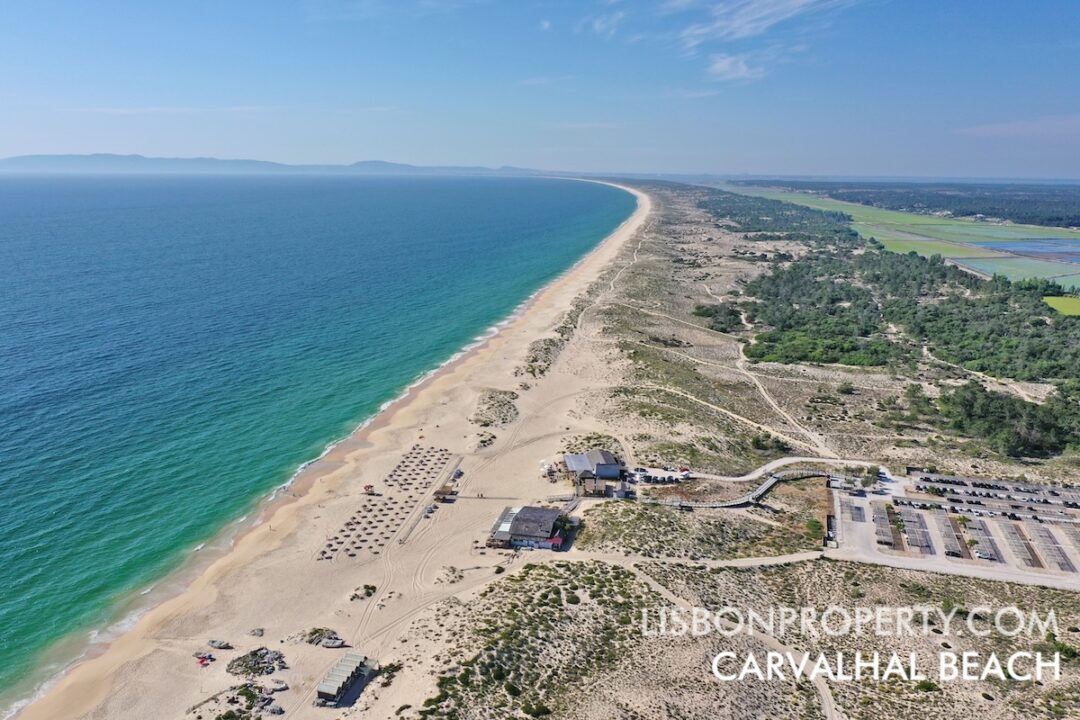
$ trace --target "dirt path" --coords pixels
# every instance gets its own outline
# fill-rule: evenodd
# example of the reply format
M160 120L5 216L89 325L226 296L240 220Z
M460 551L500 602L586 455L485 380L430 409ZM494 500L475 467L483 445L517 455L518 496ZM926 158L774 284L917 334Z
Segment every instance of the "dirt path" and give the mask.
M654 387L686 397L740 421L781 438L788 442L808 448L827 457L837 458L836 452L827 444L822 436L805 427L779 405L758 377L746 368L748 361L743 353L741 339L736 336L662 313L648 310L623 302L613 302L612 304L636 310L646 314L662 318L720 336L738 343L740 359L736 361L734 369L749 379L769 406L782 418L805 437L805 441L797 440L769 425L761 424L718 406L702 401L684 392L666 388ZM651 227L651 221L639 231L640 236L635 246L631 260L616 272L609 282L609 289L597 298L578 318L577 328L579 332L587 310L598 308L608 295L618 291L618 279L639 261L639 253ZM663 348L695 362L727 368L728 366L698 359L670 348ZM708 287L704 286L707 293L715 299L720 300ZM576 340L580 333L575 333Z
M781 407L756 374L748 369L749 360L745 357L743 340L734 335L703 326L687 321L683 321L668 315L645 310L640 308L635 308L647 314L662 317L732 340L738 344L739 358L735 364L734 369L748 379L755 387L759 394L772 409L776 413L807 439L808 445L816 452L829 457L837 457L836 452L828 445L823 436L807 428ZM727 368L728 365L700 359L670 348L663 348L664 350L681 356L695 363ZM722 302L722 298L713 293L707 285L703 284L704 291L712 298ZM742 319L745 326L750 327L743 313ZM771 428L770 432L779 436L783 434ZM634 307L623 303L619 303L627 307Z
M922 353L925 358L965 373L991 386L1000 386L1015 394L1025 401L1033 403L1041 403L1040 399L1036 398L1023 388L1021 384L1014 380L1006 378L998 378L990 376L984 373L966 368L961 365L940 359L931 352L926 344L922 345Z
M838 457L837 453L827 444L823 436L809 429L801 424L790 414L781 408L757 376L746 368L748 361L743 351L743 347L740 343L739 352L740 356L736 363L736 367L753 382L761 395L775 412L786 420L804 436L809 440L811 446L818 452L829 457Z
M640 581L667 601L686 610L692 610L691 604L683 598L678 596L639 568L634 563L640 558L622 558L621 562L616 559L606 561L618 564L632 572ZM823 677L817 676L810 680L818 695L822 711L826 720L845 720L845 716L838 709L828 684ZM808 654L780 642L777 638L754 629L749 629L747 635L773 651L789 656L796 665L801 664ZM786 556L757 558L742 558L739 565L710 565L710 567L730 566L743 567L750 567L783 564L817 558L822 554L818 552ZM581 560L593 559L584 554L574 559ZM732 623L724 622L729 628L733 628ZM649 562L662 560L650 558ZM572 557L567 553L566 558Z
M1021 570L1016 567L976 566L943 562L928 563L925 557L908 557L896 555L887 555L862 548L849 546L836 549L829 549L824 552L824 557L831 559L883 566L920 572L959 576L993 581L1054 588L1075 592L1080 591L1080 582L1075 577L1053 575Z
M720 331L689 321L677 318L666 314L648 310L632 304L621 302L612 303L645 314L663 318L684 325L688 326L703 332L719 335L734 341L742 341L738 336Z
M779 432L773 427L759 423L727 409L700 399L684 391L653 384L641 384L641 388L656 390L680 396L755 428L763 432L771 434L791 444L817 450L813 445L805 440L798 439L788 434Z

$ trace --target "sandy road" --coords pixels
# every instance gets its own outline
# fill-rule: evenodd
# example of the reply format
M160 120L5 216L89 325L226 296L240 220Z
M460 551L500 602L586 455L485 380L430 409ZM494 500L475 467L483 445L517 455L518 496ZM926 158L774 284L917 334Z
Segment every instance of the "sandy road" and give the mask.
M763 432L771 434L784 440L790 444L806 447L812 450L816 449L809 442L778 431L773 427L759 423L720 406L700 399L693 395L684 391L655 384L643 384L638 387L665 392L682 397L755 428Z
M960 371L979 380L984 384L996 387L1001 387L1015 394L1026 402L1039 403L1040 400L1027 391L1021 384L1008 378L996 378L981 372L972 370L955 363L943 360L933 354L925 343L922 347L922 353L924 358Z
M643 558L623 558L621 563L616 559L606 559L607 562L618 564L634 573L638 579L668 602L685 610L691 610L692 606L687 600L673 593L634 564ZM784 564L812 559L820 557L821 553L811 552L794 555L758 558L740 558L737 564L729 564L734 561L715 561L695 564L706 564L710 567L752 567ZM824 717L828 720L845 720L845 716L838 709L827 682L820 676L815 676L810 680L818 695ZM746 634L761 643L771 650L789 656L796 666L803 662L807 654L784 644L775 637L750 628ZM563 557L585 560L590 559L585 552L576 558L571 551ZM723 621L728 628L735 627L731 622ZM664 562L649 557L648 561Z
M613 304L636 310L645 314L663 318L704 332L719 336L738 343L740 357L733 368L752 382L760 395L773 410L806 438L807 442L796 441L800 444L811 447L814 451L830 457L837 457L836 453L827 444L821 435L805 427L779 405L755 373L747 369L748 360L743 352L743 341L738 336L674 317L666 314L644 309L627 303L618 302ZM729 366L696 358L690 355L668 348L662 349L684 357L696 363L728 368ZM713 298L719 298L706 287L706 292ZM779 436L784 436L772 428L767 430ZM768 427L761 424L762 429Z
M966 564L954 564L947 562L928 562L925 558L888 555L868 549L848 546L824 551L824 557L831 559L863 563L915 571L977 578L987 580L1061 589L1075 592L1080 590L1080 580L1070 576L1045 574L1028 571L1015 567L976 566Z
M740 357L733 369L748 378L755 386L761 396L773 410L806 438L809 443L803 443L825 456L835 458L839 456L826 444L822 436L810 430L797 421L794 417L781 408L757 376L745 367L747 360L742 352L742 345L740 342ZM724 364L697 358L673 348L659 347L640 341L635 341L636 343L652 349L658 349L687 359L695 363L729 369L733 368ZM780 435L782 434L769 426L761 427L769 427L772 434Z

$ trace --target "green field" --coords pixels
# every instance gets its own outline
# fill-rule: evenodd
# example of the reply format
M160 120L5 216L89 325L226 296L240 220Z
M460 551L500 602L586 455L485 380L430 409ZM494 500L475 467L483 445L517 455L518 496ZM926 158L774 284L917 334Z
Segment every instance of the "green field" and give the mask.
M1003 255L1000 259L983 256L976 258L963 258L954 260L959 264L987 275L998 274L1003 275L1011 280L1018 280L1028 278L1052 278L1061 282L1062 276L1077 268L1075 263L1062 263L1012 255Z
M877 238L889 250L902 253L913 252L926 256L937 254L985 274L1001 273L1012 279L1035 278L1054 278L1066 286L1080 286L1080 277L1075 274L1076 264L1026 257L978 245L974 243L1013 242L1041 238L1080 238L1080 231L1019 224L1004 225L887 210L799 192L737 186L722 188L729 191L795 203L822 210L844 212L853 218L852 226L861 236Z
M898 253L914 252L927 256L938 254L948 258L986 258L990 259L1008 257L1007 254L985 248L941 240L936 240L913 235L909 232L896 230L886 227L869 225L864 223L852 223L852 227L864 237L873 237L884 244L887 249Z
M1044 298L1046 303L1063 315L1080 316L1080 297L1074 296L1049 296Z
M1062 287L1070 289L1071 291L1080 292L1080 274L1074 274L1072 275L1059 277L1055 279Z

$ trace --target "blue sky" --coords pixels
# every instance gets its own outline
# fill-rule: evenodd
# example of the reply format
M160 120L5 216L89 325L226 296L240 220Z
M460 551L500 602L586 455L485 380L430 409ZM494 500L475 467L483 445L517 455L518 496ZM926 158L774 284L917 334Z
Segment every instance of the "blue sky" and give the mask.
M598 171L1080 178L1080 2L1061 0L1019 3L1008 0L669 0L188 0L181 2L94 0L4 0L0 5L0 154L116 152L163 156L245 157L297 163L380 159L421 164L481 164Z

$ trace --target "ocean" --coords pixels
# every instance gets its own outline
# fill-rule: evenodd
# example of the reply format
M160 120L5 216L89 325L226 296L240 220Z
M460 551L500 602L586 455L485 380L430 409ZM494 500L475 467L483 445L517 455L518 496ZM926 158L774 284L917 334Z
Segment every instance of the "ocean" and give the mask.
M68 659L56 649L59 640L76 647L118 616L127 604L293 477L298 467L344 436L415 381L485 334L539 288L567 269L633 212L633 196L610 186L566 180L526 178L437 178L253 175L160 177L0 177L0 622L0 695L8 706Z

